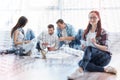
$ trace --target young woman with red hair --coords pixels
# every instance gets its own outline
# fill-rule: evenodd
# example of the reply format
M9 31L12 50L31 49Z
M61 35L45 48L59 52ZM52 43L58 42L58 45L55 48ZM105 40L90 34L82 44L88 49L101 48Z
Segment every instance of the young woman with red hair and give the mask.
M72 74L67 78L71 80L78 78L78 77L83 75L84 73L84 71L95 72L104 72L116 74L117 72L114 68L109 66L110 67L103 68L108 65L111 59L111 54L108 49L108 43L107 45L108 41L107 43L108 39L108 36L106 32L101 26L101 20L100 15L98 11L91 11L89 14L89 22L87 27L84 32L83 37L83 38L85 42L84 46L83 44L82 47L84 50L84 54L83 58L79 63L79 69L78 69Z

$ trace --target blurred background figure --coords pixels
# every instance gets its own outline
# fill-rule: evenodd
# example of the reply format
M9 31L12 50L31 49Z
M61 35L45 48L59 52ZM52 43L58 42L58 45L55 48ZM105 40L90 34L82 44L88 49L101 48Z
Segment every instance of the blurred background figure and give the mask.
M36 47L38 50L39 52L41 49L41 52L43 56L43 58L47 57L45 56L46 54L44 50L45 49L47 48L49 52L50 51L54 51L58 49L59 45L58 46L59 43L57 35L54 33L54 25L50 24L48 26L48 31L45 31L41 32L41 33L38 37L38 42Z
M31 50L33 47L34 44L32 44L30 40L27 40L25 39L25 34L23 28L25 26L28 20L27 19L26 17L23 16L20 17L16 25L12 28L12 30L11 30L11 37L13 42L13 48L22 48L25 49L25 52L24 51L25 55L30 55L31 54ZM31 34L29 34L30 36ZM22 55L22 53L20 55ZM28 35L28 34L27 34ZM27 36L28 37L28 36ZM31 39L32 40L32 39Z

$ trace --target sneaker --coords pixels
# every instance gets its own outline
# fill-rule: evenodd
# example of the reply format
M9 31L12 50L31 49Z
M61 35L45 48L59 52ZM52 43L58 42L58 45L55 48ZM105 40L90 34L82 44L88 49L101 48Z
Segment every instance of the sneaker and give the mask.
M107 74L108 73L115 74L116 75L117 74L117 70L114 68L110 66L109 65L106 69Z
M84 75L84 73L79 71L78 68L76 71L69 76L68 75L68 80L73 80L79 78L79 77Z

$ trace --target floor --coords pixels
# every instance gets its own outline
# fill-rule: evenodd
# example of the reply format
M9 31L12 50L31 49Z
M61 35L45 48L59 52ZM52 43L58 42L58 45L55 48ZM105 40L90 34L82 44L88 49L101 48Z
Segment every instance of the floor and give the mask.
M8 54L6 55L0 55L0 80L67 80L67 76L69 75L76 70L77 67L78 69L78 65L77 64L80 58L73 55L67 54L61 54L63 55L57 54L48 54L47 59L43 60L45 59L30 57L22 57L16 56L12 54ZM111 38L110 43L111 52L113 53L112 58L112 59L109 65L115 67L117 69L118 73L117 75L107 74L108 73L90 72L86 72L84 76L80 77L77 79L75 80L120 80L120 60L119 62L120 55L120 51L119 46L120 48L120 43L119 38L120 40L119 34L114 34L114 37L111 33L110 40ZM8 43L8 37L7 40L1 39L0 40L0 50L6 49L11 45L9 41ZM6 34L8 34L7 32Z
M6 55L1 55L0 58L0 80L67 80L67 76L75 70L77 65L74 63L73 63L74 61L69 59L69 61L68 61L61 59L55 59L57 58L51 59L52 58L46 59L44 60L40 58L24 57L20 57L10 54Z
M7 54L9 55L0 55L0 80L67 80L67 76L74 72L77 67L78 69L77 61L78 63L78 61L77 57L68 56L72 58L70 58L64 59L59 57L58 59L56 58L50 58L51 56L46 59L37 58L29 57L22 57L16 56L12 54ZM116 68L118 72L117 76L110 74L106 73L92 72L85 72L85 74L84 76L77 79L75 80L119 80L120 78L120 70L119 65L120 67L120 62L118 61L120 54L116 55L113 55L113 57L111 63L109 65L114 67Z

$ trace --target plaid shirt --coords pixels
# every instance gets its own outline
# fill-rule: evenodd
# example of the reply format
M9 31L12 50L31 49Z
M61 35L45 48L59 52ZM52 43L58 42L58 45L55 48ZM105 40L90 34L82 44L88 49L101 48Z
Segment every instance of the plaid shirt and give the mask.
M98 37L96 37L97 44L107 46L108 48L108 36L107 32L103 29L102 28L101 35Z

